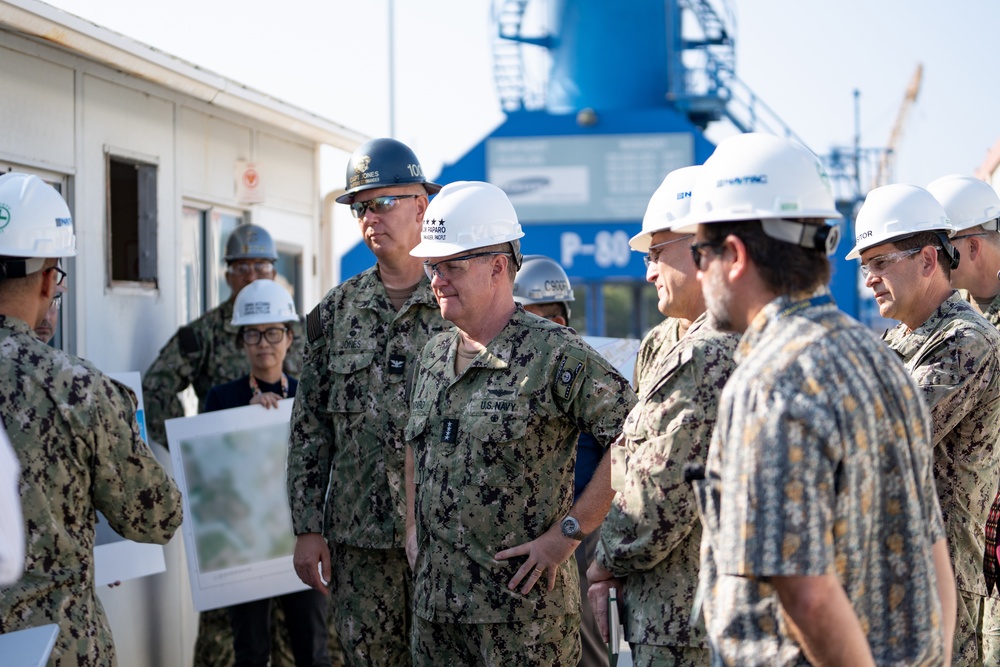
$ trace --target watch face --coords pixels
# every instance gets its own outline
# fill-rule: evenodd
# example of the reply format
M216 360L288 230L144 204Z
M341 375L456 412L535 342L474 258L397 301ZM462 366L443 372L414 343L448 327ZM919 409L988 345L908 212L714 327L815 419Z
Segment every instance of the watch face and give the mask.
M563 534L568 537L572 537L580 531L580 527L578 521L573 517L566 517L561 524L561 529Z

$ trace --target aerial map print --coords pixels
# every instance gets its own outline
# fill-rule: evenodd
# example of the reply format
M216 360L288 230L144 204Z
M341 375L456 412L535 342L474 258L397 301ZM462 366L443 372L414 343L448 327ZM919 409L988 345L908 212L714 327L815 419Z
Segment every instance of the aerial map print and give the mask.
M188 497L192 518L200 572L210 572L293 555L295 539L287 505L285 485L285 462L289 432L288 422L255 428L184 439L181 443Z

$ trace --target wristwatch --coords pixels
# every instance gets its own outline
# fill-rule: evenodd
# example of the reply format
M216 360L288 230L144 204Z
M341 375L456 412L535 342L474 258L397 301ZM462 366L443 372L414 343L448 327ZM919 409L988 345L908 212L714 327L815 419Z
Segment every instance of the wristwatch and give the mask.
M563 535L571 539L578 540L582 540L588 535L582 531L578 520L572 516L567 515L561 522L561 531Z

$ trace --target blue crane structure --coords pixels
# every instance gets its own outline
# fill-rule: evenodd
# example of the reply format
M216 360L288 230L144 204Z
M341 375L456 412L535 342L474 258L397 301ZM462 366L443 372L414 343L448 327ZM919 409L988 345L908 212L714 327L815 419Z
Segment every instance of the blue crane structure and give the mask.
M737 132L766 131L802 141L735 75L734 19L727 0L494 0L494 80L506 120L455 162L445 166L437 181L486 180L506 190L525 229L523 252L549 255L563 266L575 286L574 326L591 335L640 336L658 320L654 289L646 283L641 254L629 251L628 239L639 231L646 203L665 175L678 167L703 163L715 149L704 129L715 121L727 121ZM856 266L841 259L846 252L842 248L834 267L834 296L843 309L855 315L857 309ZM848 229L843 238L854 239Z

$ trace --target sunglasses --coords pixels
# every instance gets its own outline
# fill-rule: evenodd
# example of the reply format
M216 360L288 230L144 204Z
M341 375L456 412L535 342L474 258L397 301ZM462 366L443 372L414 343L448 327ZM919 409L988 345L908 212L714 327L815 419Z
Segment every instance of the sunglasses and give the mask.
M698 271L704 271L704 260L707 255L706 250L721 248L726 241L722 240L720 241L709 241L694 243L690 245L691 257Z
M350 209L354 217L359 219L364 217L367 211L377 214L384 214L396 207L399 200L419 197L421 195L413 194L407 195L399 195L375 197L366 201L355 201L350 204Z

